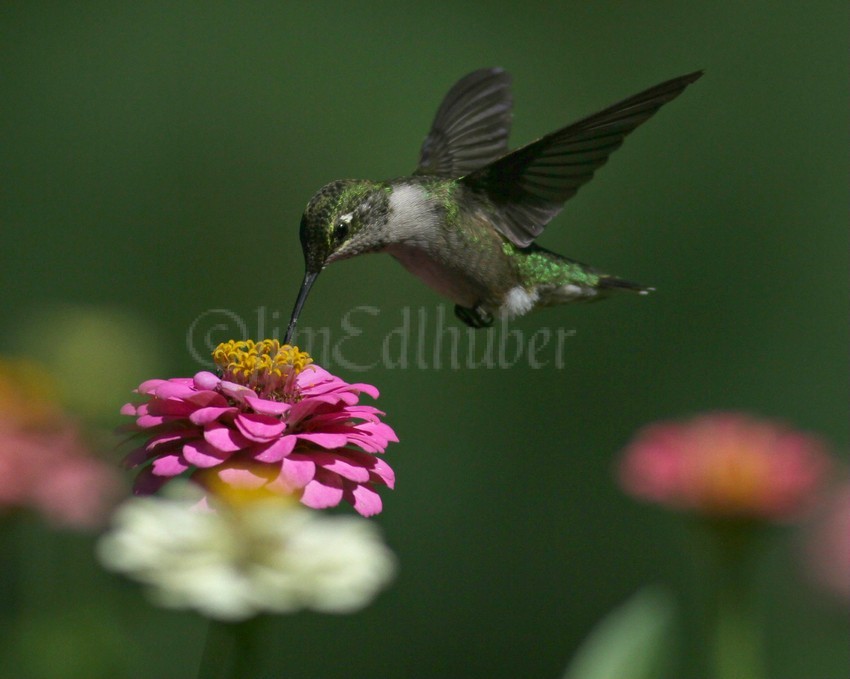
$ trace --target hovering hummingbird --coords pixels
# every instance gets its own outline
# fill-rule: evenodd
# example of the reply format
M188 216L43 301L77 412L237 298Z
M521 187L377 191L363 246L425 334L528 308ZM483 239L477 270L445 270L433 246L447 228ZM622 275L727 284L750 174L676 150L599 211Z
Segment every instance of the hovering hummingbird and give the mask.
M306 271L284 340L289 343L304 303L319 273L330 263L371 252L387 252L436 291L454 302L456 316L471 327L489 327L497 316L518 317L536 308L574 301L598 299L617 289L645 294L652 289L601 272L596 269L540 247L533 242L549 222L631 132L703 74L699 71L669 80L508 153L507 143L512 117L510 76L499 67L474 71L457 82L444 98L420 151L419 164L413 175L385 181L343 179L325 185L310 199L299 227Z

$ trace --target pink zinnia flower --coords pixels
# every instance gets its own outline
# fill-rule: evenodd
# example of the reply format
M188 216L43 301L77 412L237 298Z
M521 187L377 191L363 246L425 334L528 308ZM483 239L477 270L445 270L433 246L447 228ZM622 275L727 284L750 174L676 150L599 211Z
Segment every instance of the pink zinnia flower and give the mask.
M63 412L51 395L53 391L49 374L34 364L18 361L11 363L0 361L0 511L23 509L35 510L53 524L73 528L92 528L100 525L123 490L117 471L95 456L80 427Z
M618 469L621 486L635 497L679 509L691 510L715 516L780 520L793 518L813 502L830 462L824 446L816 437L789 429L776 423L759 420L738 413L717 413L702 416L685 423L658 423L645 428L626 449Z
M191 470L192 478L211 490L217 484L266 489L280 494L298 493L303 504L316 509L336 506L344 499L365 517L382 511L382 501L374 486L394 486L394 472L377 454L383 453L389 443L398 440L390 427L379 420L382 412L371 406L358 404L361 392L377 399L379 391L369 384L349 384L312 363L307 354L275 340L247 341L222 343L213 354L222 376L203 371L190 378L154 379L142 383L137 391L148 399L140 405L126 404L121 413L136 416L136 428L151 436L145 444L126 458L130 467L146 464L135 483L136 494L152 494L170 479Z

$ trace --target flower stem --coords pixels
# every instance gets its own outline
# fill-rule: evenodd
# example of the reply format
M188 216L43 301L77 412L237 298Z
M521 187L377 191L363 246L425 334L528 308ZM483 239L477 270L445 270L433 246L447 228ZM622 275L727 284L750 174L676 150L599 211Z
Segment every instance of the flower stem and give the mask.
M747 600L747 592L740 592L737 587L730 587L718 593L718 616L716 624L715 653L715 674L718 679L739 679L744 676L750 679L758 679L764 676L760 653L759 629L755 623L752 609Z
M243 679L259 676L259 652L261 648L261 622L258 617L240 622L222 622L211 619L199 668L198 679Z
M760 679L765 676L762 656L760 627L753 600L752 563L752 543L757 537L749 526L726 526L721 530L715 530L716 552L716 612L713 657L715 679Z

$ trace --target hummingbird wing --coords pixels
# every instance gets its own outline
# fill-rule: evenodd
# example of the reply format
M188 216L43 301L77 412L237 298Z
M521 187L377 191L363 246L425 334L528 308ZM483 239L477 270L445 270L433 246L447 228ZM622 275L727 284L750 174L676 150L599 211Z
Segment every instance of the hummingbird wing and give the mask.
M490 68L474 71L457 82L448 92L436 114L429 133L422 145L416 175L434 175L449 178L457 178L483 167L507 152L507 143L512 117L512 97L510 89L510 75L500 68Z
M660 107L678 96L690 84L701 76L703 72L699 71L664 82L533 142L464 177L462 181L473 190L483 192L499 209L494 224L495 228L517 246L526 247L543 231L546 224L563 209L563 204L593 177L595 171L607 162L609 155L620 146L627 135L657 112Z

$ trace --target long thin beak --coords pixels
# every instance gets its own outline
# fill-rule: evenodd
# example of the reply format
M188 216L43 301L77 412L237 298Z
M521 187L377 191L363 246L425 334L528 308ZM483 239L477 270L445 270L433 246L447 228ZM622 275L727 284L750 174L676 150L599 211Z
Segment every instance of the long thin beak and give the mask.
M285 335L284 344L289 344L296 327L297 321L303 306L314 282L317 277L319 272L310 272L306 272L297 298L294 306L289 324Z

